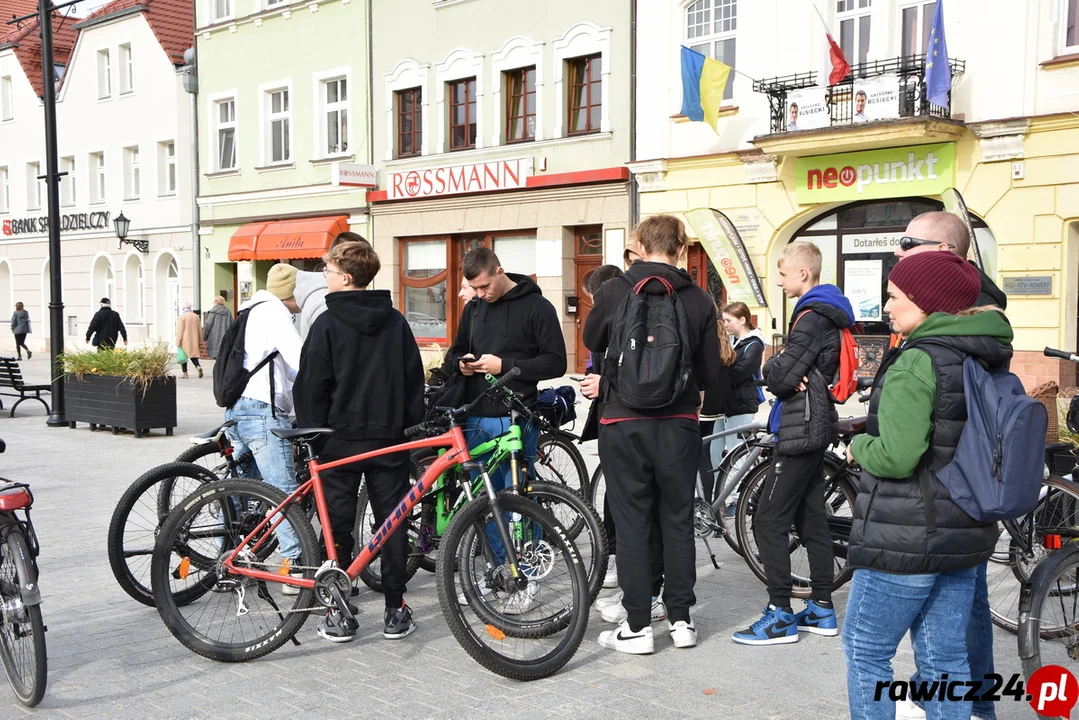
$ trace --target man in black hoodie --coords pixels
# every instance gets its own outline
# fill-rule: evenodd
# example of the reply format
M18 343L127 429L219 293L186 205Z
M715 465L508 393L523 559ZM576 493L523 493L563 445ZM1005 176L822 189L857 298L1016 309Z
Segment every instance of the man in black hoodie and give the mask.
M658 278L642 285L642 293L667 294L663 282L670 285L685 309L692 370L682 394L666 407L653 410L630 409L610 383L581 384L588 396L603 391L603 407L599 435L599 451L619 538L618 577L627 617L615 630L600 633L601 646L632 654L650 654L653 650L652 620L654 607L648 533L654 504L658 503L659 526L662 532L668 629L676 647L694 647L697 633L688 611L695 603L695 549L693 533L693 503L700 446L698 415L704 391L714 385L721 364L716 306L709 295L695 285L687 272L676 267L687 251L683 222L672 216L663 215L646 218L633 231L642 256L622 277L601 285L584 328L584 344L596 355L606 354L623 300L643 280Z
M319 454L322 462L333 461L405 442L404 429L421 421L423 413L424 372L419 349L405 318L392 305L390 291L366 289L380 268L379 257L367 243L346 242L334 247L324 259L327 282L326 310L312 324L302 350L300 366L293 390L297 422L300 427L331 427L334 431ZM409 453L401 451L325 471L321 474L340 566L345 568L354 560L356 499L361 481L365 478L376 523L383 523L409 488ZM380 554L386 608L384 638L401 639L415 631L411 610L404 601L408 547L406 533L400 529L387 539ZM317 630L320 636L333 642L347 642L355 637L355 629L334 610L329 612Z
M112 310L109 298L102 298L100 302L101 308L94 314L86 334L86 341L91 343L94 347L111 348L115 346L119 336L123 336L124 344L127 345L128 339L126 329L118 313Z

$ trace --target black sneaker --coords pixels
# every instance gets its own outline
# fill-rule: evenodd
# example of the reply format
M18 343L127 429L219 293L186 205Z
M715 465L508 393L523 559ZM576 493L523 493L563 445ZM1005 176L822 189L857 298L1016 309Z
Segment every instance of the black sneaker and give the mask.
M327 612L317 630L317 634L321 637L331 642L338 643L351 642L355 637L356 632L355 623L350 621L342 616L337 610Z
M395 609L386 608L385 613L385 621L384 638L396 640L406 637L415 631L416 627L412 617L412 611L406 603L399 608Z

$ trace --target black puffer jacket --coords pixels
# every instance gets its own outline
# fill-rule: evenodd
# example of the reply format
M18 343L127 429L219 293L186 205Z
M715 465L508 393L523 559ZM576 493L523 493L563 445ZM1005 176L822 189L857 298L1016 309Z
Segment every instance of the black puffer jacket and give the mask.
M968 354L976 357L991 369L1007 367L1012 355L1011 347L985 336L956 336L917 340L890 351L881 364L872 394L867 429L869 435L879 436L877 413L888 369L902 353L917 348L930 356L936 376L937 395L928 450L910 479L880 479L863 470L855 506L848 558L851 567L903 574L937 573L971 568L987 561L993 552L998 536L997 523L979 524L957 506L934 473L952 460L967 417L963 385L963 361Z
M736 358L731 368L731 376L732 390L726 414L730 416L746 414L755 414L759 408L758 391L756 380L761 368L761 361L765 344L762 333L755 329L752 333L737 341L734 347Z
M841 342L840 329L849 327L853 322L853 312L849 303L834 285L822 285L814 288L799 302L784 351L770 359L764 367L764 376L769 391L781 401L777 451L785 455L805 454L826 448L838 439L837 423L838 415L828 387L838 371ZM803 378L807 379L805 392L797 389Z

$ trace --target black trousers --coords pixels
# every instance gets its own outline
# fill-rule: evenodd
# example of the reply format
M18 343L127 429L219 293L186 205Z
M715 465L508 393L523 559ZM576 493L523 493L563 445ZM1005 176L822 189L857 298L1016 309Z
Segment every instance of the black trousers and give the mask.
M599 433L599 451L607 485L607 494L619 533L618 574L630 628L636 631L650 624L653 570L649 549L651 532L646 532L656 515L662 546L665 600L670 621L689 620L689 608L695 604L694 589L696 574L693 528L693 503L700 442L697 421L689 419L676 418L657 420L630 420L601 426Z
M26 350L28 356L29 358L30 352L28 348L25 343L26 333L15 333L14 336L15 337L17 353L19 353L21 359L21 350Z
M200 363L199 359L194 357L190 357L189 360L196 368L200 367ZM188 371L188 364L189 363L185 362L181 364L181 368L182 372L187 373Z
M823 460L826 449L815 452L791 456L775 454L762 491L755 518L754 531L762 562L765 569L770 603L778 607L789 607L792 588L789 531L793 524L806 547L810 568L812 600L830 602L834 568L834 557L825 508L825 483L823 473Z
M652 596L658 596L662 588L664 579L663 564L663 542L662 533L659 525L658 504L654 504L649 539L649 557L652 573ZM613 513L610 507L609 496L605 493L603 504L603 517L605 533L608 540L608 553L613 556L617 556L617 536Z
M347 567L356 555L354 531L357 512L357 497L361 482L366 480L369 500L377 524L381 525L398 504L409 488L409 457L407 451L374 458L321 472L338 560L342 568ZM406 590L408 545L406 528L400 527L385 542L380 553L386 608L399 608ZM397 443L386 440L345 440L331 436L319 456L320 462L328 462L390 446Z

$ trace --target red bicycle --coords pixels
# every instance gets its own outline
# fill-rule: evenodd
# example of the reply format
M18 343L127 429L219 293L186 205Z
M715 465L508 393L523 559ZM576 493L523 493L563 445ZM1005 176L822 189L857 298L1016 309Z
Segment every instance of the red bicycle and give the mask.
M288 496L266 483L242 479L221 481L200 488L178 503L163 524L155 545L151 571L153 594L161 617L177 640L198 654L223 662L240 662L267 655L294 638L311 611L337 610L353 628L359 626L347 603L354 580L376 556L386 539L400 528L437 478L456 465L481 476L485 490L457 512L443 539L436 573L439 601L448 626L463 648L484 667L510 679L529 680L551 676L575 654L587 629L588 583L578 551L560 523L539 505L509 490L496 494L484 464L471 459L462 425L472 408L519 373L516 368L491 385L482 397L463 407L451 410L448 433L321 464L310 446L331 430L316 427L272 431L279 437L303 446L310 477ZM321 477L323 471L382 455L424 448L443 449L441 456L434 460L346 569L339 567ZM291 525L299 539L300 557L285 564L277 552L276 529L285 521ZM301 503L312 494L324 538L325 558ZM405 432L410 438L427 431L421 424ZM183 592L199 586L205 592Z

